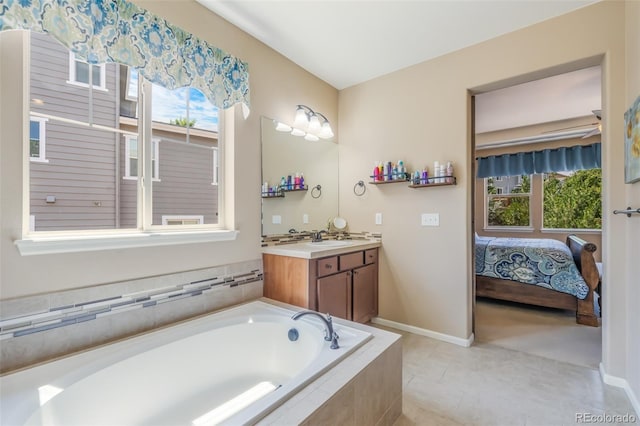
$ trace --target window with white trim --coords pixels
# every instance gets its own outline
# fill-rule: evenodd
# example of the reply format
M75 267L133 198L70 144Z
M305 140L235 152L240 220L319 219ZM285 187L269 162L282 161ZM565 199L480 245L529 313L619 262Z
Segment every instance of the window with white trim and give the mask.
M599 230L602 226L602 196L601 192L602 186L602 179L601 168L590 169L567 172L547 173L543 175L543 207L542 211L543 217L542 228L547 229L578 230Z
M29 32L25 49L30 49L31 61L28 99L32 99L28 118L37 123L30 126L29 142L30 146L26 163L34 154L44 155L44 125L46 121L46 146L49 153L56 152L56 164L29 174L28 188L29 210L24 212L25 223L37 216L37 229L23 229L24 235L53 237L114 235L160 231L170 225L173 235L183 229L193 235L194 227L201 231L222 230L224 223L222 215L222 180L212 186L212 170L224 167L212 151L218 152L221 146L218 136L218 110L199 92L191 88L168 90L146 80L136 72L122 65L110 63L86 69L90 81L100 79L102 88L89 83L81 90L50 70L67 70L71 53L49 35ZM159 164L161 153L163 157L163 174L161 182ZM151 121L139 119L152 109ZM179 216L165 223L165 216ZM130 95L139 92L144 95L138 98ZM123 113L123 105L127 102L127 114Z
M496 227L509 227L514 228L531 227L531 208L530 204L531 177L527 175L523 176L506 176L497 178L493 177L485 179L486 222L485 226L489 228Z
M69 52L69 83L87 87L91 86L96 89L102 90L106 90L106 79L105 64L90 64L84 61L77 59L73 52Z
M212 169L213 173L212 184L217 186L219 183L219 162L218 158L219 158L218 148L216 147L217 148L212 148L212 162L213 166Z
M125 143L125 171L124 178L129 179L138 179L139 150L138 147L138 136L124 135ZM155 180L159 180L159 140L155 138L152 142L152 178Z
M40 117L30 117L29 136L30 156L30 160L33 161L46 162L46 125L47 119Z

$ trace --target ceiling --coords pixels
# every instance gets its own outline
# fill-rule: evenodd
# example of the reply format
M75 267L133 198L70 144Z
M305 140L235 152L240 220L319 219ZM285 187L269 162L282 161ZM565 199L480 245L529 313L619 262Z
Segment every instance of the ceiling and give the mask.
M340 90L385 74L422 62L571 11L600 0L196 0L201 4L277 51L314 75Z
M339 90L498 36L577 9L601 0L196 0L201 4L277 51L295 63ZM478 133L589 115L592 109L600 109L600 67L585 70L479 95L476 99L476 129Z

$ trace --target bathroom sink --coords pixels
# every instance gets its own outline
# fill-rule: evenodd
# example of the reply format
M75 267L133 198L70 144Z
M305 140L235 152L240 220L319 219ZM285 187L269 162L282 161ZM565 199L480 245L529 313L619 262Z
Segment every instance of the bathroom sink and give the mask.
M307 245L321 247L340 247L349 246L353 244L353 241L335 240L322 240L324 241L314 242L308 242Z

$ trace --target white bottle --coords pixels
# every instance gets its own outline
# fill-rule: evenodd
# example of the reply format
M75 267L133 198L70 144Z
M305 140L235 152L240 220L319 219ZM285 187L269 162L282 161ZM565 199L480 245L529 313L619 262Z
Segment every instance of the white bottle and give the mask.
M454 171L453 170L453 166L451 161L448 161L446 167L446 176L447 174L446 182L449 183L453 183L454 179L453 180L453 175Z

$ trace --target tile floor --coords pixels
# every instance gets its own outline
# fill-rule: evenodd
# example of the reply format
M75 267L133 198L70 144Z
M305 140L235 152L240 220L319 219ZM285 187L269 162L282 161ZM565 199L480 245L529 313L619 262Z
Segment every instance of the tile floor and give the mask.
M629 414L636 417L636 425L640 423L623 389L604 385L597 370L553 360L484 343L475 343L471 348L466 348L409 333L392 330L403 335L403 413L394 426L417 425L545 425L575 425L577 412L595 415Z

